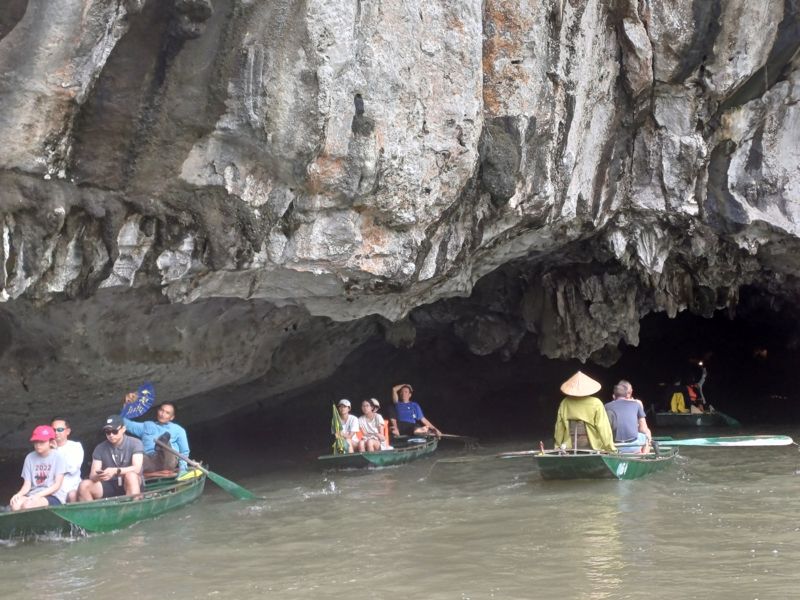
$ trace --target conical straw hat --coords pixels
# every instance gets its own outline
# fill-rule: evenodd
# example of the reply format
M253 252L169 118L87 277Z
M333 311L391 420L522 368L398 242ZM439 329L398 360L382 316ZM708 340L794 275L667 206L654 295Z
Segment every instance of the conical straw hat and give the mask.
M579 397L589 396L599 391L602 387L600 383L591 378L579 371L562 384L560 389L565 395Z

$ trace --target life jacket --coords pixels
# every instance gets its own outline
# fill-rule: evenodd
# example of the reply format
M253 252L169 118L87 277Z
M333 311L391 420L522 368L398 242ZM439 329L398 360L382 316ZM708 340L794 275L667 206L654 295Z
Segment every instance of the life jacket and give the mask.
M687 386L687 392L689 397L689 401L691 405L699 406L703 403L699 396L696 386L692 384Z

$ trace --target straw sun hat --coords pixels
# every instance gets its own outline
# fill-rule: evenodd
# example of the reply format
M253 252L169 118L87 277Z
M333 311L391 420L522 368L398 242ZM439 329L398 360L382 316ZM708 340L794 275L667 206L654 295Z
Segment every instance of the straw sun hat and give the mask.
M560 390L566 395L576 397L580 397L589 396L598 392L601 388L601 384L579 371L561 385Z

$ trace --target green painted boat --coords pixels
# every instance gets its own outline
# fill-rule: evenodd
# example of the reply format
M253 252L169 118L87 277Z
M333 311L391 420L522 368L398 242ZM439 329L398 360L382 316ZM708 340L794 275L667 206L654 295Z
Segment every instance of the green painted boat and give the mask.
M438 438L427 438L424 443L410 445L382 451L346 454L335 454L319 456L318 462L324 469L343 469L376 468L391 466L410 462L432 454L438 447Z
M127 527L139 521L157 516L185 505L197 499L203 491L206 477L202 474L196 477L182 481L171 478L148 481L141 497L122 496L88 502L81 502L14 512L0 512L0 540L23 539L45 534L81 535L87 532L106 532Z
M600 452L593 450L570 450L566 451L548 450L531 454L539 468L542 479L618 479L622 480L637 479L665 468L673 462L678 453L677 448L670 448L647 454L624 454Z
M735 427L740 427L741 425L737 420L723 413L718 412L694 413L685 413L659 412L655 413L655 424L661 427L680 428L709 427L722 427L726 426Z

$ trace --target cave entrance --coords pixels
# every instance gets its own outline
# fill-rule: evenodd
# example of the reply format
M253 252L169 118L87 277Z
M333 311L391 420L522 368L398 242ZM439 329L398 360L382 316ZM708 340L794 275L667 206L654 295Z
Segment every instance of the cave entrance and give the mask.
M647 315L640 323L640 345L622 346L619 361L608 367L571 360L554 360L541 356L534 334L526 335L513 356L505 359L498 353L482 356L473 355L451 327L435 328L418 327L413 347L399 348L377 338L350 355L340 369L323 383L279 400L270 399L256 416L230 418L237 431L250 430L256 437L287 438L296 444L298 431L309 433L306 446L325 448L332 405L338 398L349 398L357 408L362 400L374 396L383 404L385 416L392 384L411 383L427 417L446 432L475 436L487 441L534 436L535 441L552 431L562 382L579 368L600 381L604 387L598 395L604 402L610 400L611 387L620 379L629 379L646 406L666 404L667 384L677 377L685 378L697 373L697 361L704 360L708 371L704 392L709 403L741 421L746 428L767 424L784 425L800 422L800 409L796 402L796 366L800 357L800 340L794 308L764 297L757 290L743 290L735 316L719 310L710 319L684 312L672 319L663 313Z

